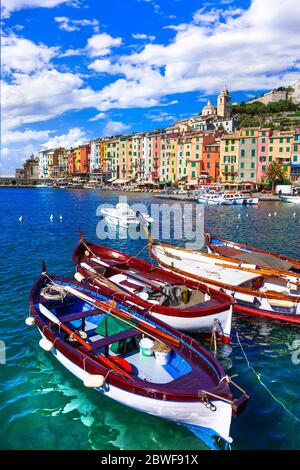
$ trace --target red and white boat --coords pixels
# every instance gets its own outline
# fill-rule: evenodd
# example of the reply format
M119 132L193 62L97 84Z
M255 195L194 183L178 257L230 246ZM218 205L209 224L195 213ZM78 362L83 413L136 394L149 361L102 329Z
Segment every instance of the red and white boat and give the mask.
M103 294L100 288L82 285L77 282L48 274L44 268L43 273L31 289L30 304L32 315L26 319L26 324L30 326L36 325L42 337L39 343L44 350L51 354L68 370L83 382L86 387L93 388L101 394L139 411L168 420L186 427L211 448L224 448L231 442L230 429L232 415L242 412L249 398L245 392L228 378L218 361L194 339L180 333L148 314L143 314L114 301ZM233 386L239 391L240 398L233 398ZM166 356L162 362L162 350Z
M256 265L252 265L218 255L209 254L160 243L155 243L149 234L149 251L151 256L164 268L185 277L204 283L208 286L221 290L234 298L235 302L234 307L235 311L296 324L300 324L300 280L295 273L284 271L277 271L273 269L260 267Z
M109 296L113 296L118 301L125 301L143 310L151 312L153 316L177 329L196 332L203 331L215 331L223 342L228 342L230 338L232 313L232 299L225 294L210 288L199 282L185 278L150 264L142 260L107 247L87 242L82 236L73 253L73 262L76 266L76 279L82 282L88 282L95 286L99 286Z

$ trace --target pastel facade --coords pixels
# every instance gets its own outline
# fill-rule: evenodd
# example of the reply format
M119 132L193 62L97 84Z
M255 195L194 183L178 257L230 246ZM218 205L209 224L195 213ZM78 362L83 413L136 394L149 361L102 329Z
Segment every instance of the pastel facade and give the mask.
M256 183L264 183L266 179L265 176L267 169L269 165L272 161L272 157L269 152L270 144L270 138L272 135L272 129L267 128L265 129L260 129L258 133L257 159L256 176Z
M238 182L245 182L256 183L257 175L257 160L258 144L259 130L254 128L244 129L240 130L239 148L238 169Z
M220 177L220 138L212 134L208 134L203 137L202 162L202 167L203 175L206 175L207 182L218 182Z
M220 179L222 183L236 183L239 179L239 165L240 143L240 134L226 134L221 138L220 145Z
M296 132L292 143L291 156L291 180L294 181L299 181L300 179L300 132Z
M272 161L275 161L282 166L288 178L290 177L291 170L290 165L291 167L291 159L292 145L294 136L294 132L290 131L279 131L275 130L269 140L269 154L271 158L272 156Z

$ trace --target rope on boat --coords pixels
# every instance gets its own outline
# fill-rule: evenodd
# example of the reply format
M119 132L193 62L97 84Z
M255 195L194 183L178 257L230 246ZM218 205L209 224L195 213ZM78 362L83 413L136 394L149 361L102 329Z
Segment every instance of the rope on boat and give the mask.
M273 399L285 410L288 415L298 422L300 422L300 419L295 415L286 407L284 403L277 398L267 386L261 379L259 374L258 374L250 363L243 347L238 333L237 326L235 330L238 343L243 354L249 369L253 372L259 382L266 390Z

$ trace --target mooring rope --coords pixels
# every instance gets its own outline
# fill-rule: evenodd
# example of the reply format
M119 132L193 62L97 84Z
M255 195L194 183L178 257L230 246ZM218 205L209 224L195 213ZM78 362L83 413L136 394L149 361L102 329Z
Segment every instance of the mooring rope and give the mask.
M300 419L289 410L285 405L285 404L278 399L267 386L261 379L259 374L258 374L250 363L243 347L238 333L237 326L235 330L238 343L246 361L249 369L253 372L256 377L261 385L262 385L273 399L285 410L288 415L298 422L300 422Z

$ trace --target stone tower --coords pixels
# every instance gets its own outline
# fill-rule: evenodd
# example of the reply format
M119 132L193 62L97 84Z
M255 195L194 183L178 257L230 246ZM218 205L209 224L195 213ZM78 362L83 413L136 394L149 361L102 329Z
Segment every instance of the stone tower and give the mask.
M230 106L231 98L228 90L225 85L219 94L218 98L217 113L218 117L224 118L225 119L229 119L231 115L231 111Z

